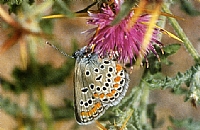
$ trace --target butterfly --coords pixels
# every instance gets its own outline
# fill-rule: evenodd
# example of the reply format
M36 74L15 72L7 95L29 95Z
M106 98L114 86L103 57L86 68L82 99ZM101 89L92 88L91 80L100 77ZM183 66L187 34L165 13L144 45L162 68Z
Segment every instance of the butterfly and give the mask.
M113 58L107 57L101 58L87 46L85 46L73 54L74 58L76 58L75 68L74 85L74 102L75 114L76 120L78 124L83 125L89 124L96 120L105 113L106 109L107 109L111 106L117 105L124 96L128 88L129 80L129 75L123 67Z

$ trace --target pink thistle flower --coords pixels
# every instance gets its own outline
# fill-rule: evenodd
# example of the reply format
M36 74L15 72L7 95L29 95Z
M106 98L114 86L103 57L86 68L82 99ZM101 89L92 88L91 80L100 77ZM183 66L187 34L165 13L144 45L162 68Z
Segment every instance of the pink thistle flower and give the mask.
M91 13L89 12L90 17L92 17L88 20L88 24L97 25L96 32L92 37L90 40L89 45L95 45L94 50L95 53L99 54L100 57L109 56L114 56L118 58L117 60L120 61L127 63L128 62L132 63L132 59L136 59L136 58L139 54L147 27L149 25L143 24L149 22L151 15L146 14L139 17L134 25L134 26L129 29L127 29L127 25L129 21L134 14L134 12L131 12L127 17L122 20L117 24L112 26L111 24L120 9L120 4L116 2L115 2L113 7L107 6L103 7L101 12L99 13ZM158 40L159 29L155 28L150 41L147 49L145 53L145 58L149 52L150 51L151 51L158 57L159 57L153 45L155 44L160 45L162 45ZM95 31L94 30L94 29L89 30L89 32Z

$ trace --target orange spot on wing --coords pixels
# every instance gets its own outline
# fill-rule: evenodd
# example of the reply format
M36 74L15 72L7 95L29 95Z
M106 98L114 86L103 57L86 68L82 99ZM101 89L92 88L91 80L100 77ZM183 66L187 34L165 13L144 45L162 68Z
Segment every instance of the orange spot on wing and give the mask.
M102 93L98 96L101 98L103 98L105 95L106 94Z
M98 110L101 106L101 103L99 102L94 105L97 107Z
M111 90L111 93L114 94L116 93L116 90L112 89L114 90Z
M120 64L116 64L116 69L117 73L123 69L121 65Z
M88 112L82 111L81 114L81 116L88 116Z
M113 85L114 88L118 88L119 87L119 83L118 85L117 83Z
M115 82L119 82L121 79L120 75L119 77L118 75L114 80Z
M96 113L97 109L95 105L92 109L93 113Z
M88 116L92 116L93 115L93 111L91 110L89 111L88 112Z
M108 97L112 97L114 95L111 93L107 93L106 96Z
M88 114L88 116L90 116L94 115L97 111L98 107L99 109L101 105L100 103L96 103L93 108L89 111L87 112Z
M98 97L99 95L96 93L93 94L94 97Z

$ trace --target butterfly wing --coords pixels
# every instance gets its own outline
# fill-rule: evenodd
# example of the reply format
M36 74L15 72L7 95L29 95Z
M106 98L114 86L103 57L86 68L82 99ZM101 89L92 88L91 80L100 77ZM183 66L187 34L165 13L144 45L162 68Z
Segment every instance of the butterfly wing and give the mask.
M90 77L91 73L89 68L94 66L96 63L91 66L90 67L90 62L98 62L94 60L96 59L91 60L85 57L80 59L78 57L76 61L75 69L74 86L75 84L74 91L74 96L75 114L77 122L82 125L88 124L90 123L102 115L105 111L106 108L107 110L107 105L105 106L103 106L103 104L100 100L99 98L95 98L94 95L94 86L95 84L91 76ZM92 56L91 56L91 58L95 58Z
M118 104L119 102L124 96L127 90L129 79L128 75L121 65L116 63L116 61L111 60L108 58L101 59L95 54L91 54L91 56L89 57L84 57L82 58L78 57L76 61L75 70L74 85L75 85L74 89L75 95L74 93L75 105L75 111L76 119L79 124L88 124L100 117L110 105L111 106Z
M95 97L100 99L104 106L113 106L118 104L123 97L124 97L128 87L129 81L129 76L128 74L122 66L115 61L111 60L112 59L106 58L100 59L96 57L96 59L93 64L94 64L96 65L94 67L90 67L90 71L93 72L94 72L92 76L93 78L93 82L95 82L95 86L94 91L95 89L94 95ZM99 61L96 64L95 64L95 61Z

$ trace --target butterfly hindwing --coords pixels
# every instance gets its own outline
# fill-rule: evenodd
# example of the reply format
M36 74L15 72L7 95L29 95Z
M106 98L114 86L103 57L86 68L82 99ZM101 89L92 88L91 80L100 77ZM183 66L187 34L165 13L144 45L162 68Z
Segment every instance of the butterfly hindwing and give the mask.
M109 58L99 58L97 54L93 53L88 54L90 55L85 55L84 51L85 51L82 47L81 51L80 51L76 53L77 55L75 67L74 88L75 111L76 119L79 124L88 124L97 119L102 115L103 115L106 109L110 106L117 105L119 102L124 96L127 90L128 85L129 81L129 77L128 74L122 66L115 61Z
M85 57L86 58L77 59L76 63L75 74L74 85L75 83L75 113L77 121L80 124L87 124L91 122L101 116L105 111L106 108L107 110L107 106L103 106L103 105L99 98L94 97L94 92L95 86L94 88L95 83L93 80L91 72L92 71L88 68L95 66L96 63L95 63L90 66L87 65L92 63L89 62L95 62L95 59L89 60L89 59ZM94 58L92 55L91 58Z

